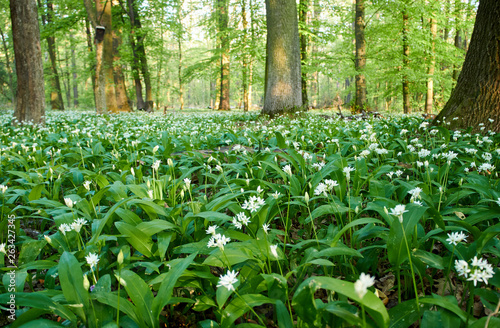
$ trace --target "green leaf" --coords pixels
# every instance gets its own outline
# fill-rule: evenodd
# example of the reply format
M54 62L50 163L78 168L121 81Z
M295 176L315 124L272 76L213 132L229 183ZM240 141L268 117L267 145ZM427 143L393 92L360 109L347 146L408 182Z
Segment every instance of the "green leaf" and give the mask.
M421 315L415 299L413 299L401 303L397 305L389 310L390 323L389 328L406 328L411 326L415 322L420 319ZM426 308L430 308L427 305Z
M142 254L149 258L153 256L151 250L153 246L153 242L150 236L147 235L136 227L133 226L124 222L115 222L115 225L119 232L126 237L127 241L138 251Z
M263 304L270 303L274 303L274 300L271 299L259 294L247 294L236 298L231 301L226 307L223 311L221 326L224 328L229 327L233 324L235 320L239 318L249 311L251 307L259 306Z
M241 247L230 248L226 246L223 252L219 249L214 250L212 254L203 262L203 265L222 267L231 266L231 267L236 264L241 263L249 259L253 259L254 257L252 253L249 249ZM229 264L227 263L229 260Z
M448 298L433 294L432 297L419 298L419 302L423 304L430 304L439 306L448 310L454 313L464 322L469 321L467 322L472 323L476 320L471 316L470 316L464 311L456 304L456 299L453 299L455 303L452 303Z
M86 322L87 319L85 313L89 306L89 295L83 284L83 273L79 263L72 253L64 252L61 258L58 266L59 278L63 293L68 303L76 305L82 304L84 307L75 307L74 312Z
M36 200L40 199L42 193L44 189L44 185L42 184L38 184L40 185L36 185L31 191L28 196L28 199L30 202Z
M282 301L280 300L276 300L275 303L277 319L279 328L286 328L293 327L293 324L289 313L286 307Z
M374 223L374 224L378 223L382 225L383 225L383 222L379 220L372 218L359 218L361 219L357 219L352 222L348 224L340 231L336 234L332 241L331 246L335 246L337 242L345 232L352 228L352 227L360 225Z
M19 265L28 264L32 262L37 258L41 251L43 247L47 244L46 240L42 239L43 240L38 240L28 239L23 242L20 254L19 255Z
M157 219L150 221L142 222L136 226L136 228L144 233L148 237L160 232L167 230L178 230L177 226L167 221L159 219Z
M5 293L0 295L0 303L5 304L10 300L11 295L15 295L15 301L17 306L24 306L33 308L42 309L55 314L63 318L68 320L73 323L77 323L77 318L71 311L49 297L45 295L41 292L36 292L34 293L13 293L15 294Z
M63 326L56 322L46 319L40 319L38 320L32 321L21 326L18 327L21 328L48 328L59 327L63 327Z
M172 267L165 277L163 281L153 302L152 307L153 315L158 322L159 320L160 313L165 305L167 305L172 297L173 290L178 279L192 262L197 254L192 254L186 258L172 266Z
M412 255L417 258L421 260L421 261L429 266L440 270L444 270L445 262L444 264L443 258L436 254L418 249L414 251Z
M318 277L310 277L300 284L295 293L292 301L295 309L304 306L304 302L312 302L307 296L305 297L301 294L309 295L319 288L335 291L337 293L344 295L357 302L364 305L365 309L372 317L377 324L378 327L387 327L389 324L389 315L383 303L375 294L370 291L367 291L362 300L354 290L354 283L329 277Z
M130 298L135 305L136 310L135 311L137 319L136 323L140 326L144 326L144 324L149 327L154 328L158 327L158 323L153 314L152 306L154 298L152 293L149 287L139 275L129 270L122 270L120 274L115 270L115 275L120 281L125 288Z
M126 292L121 289L119 308L119 310L125 314L132 319L132 320L140 325L141 321L137 317L134 305L128 300L121 295L126 296ZM110 292L97 291L92 293L92 297L93 297L99 302L110 306L118 310L118 296L117 292L112 293Z

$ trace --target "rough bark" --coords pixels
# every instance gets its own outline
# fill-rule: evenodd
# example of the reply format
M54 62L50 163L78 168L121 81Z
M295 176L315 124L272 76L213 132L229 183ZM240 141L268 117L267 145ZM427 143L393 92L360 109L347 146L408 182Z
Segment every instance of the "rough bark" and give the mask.
M309 7L309 0L300 0L299 5L299 23L300 27L299 31L300 37L300 43L301 65L301 82L302 102L305 107L309 107L308 93L307 90L307 73L305 69L304 69L308 59L308 50L309 36L307 32L307 19Z
M130 112L131 110L125 84L125 78L123 73L122 66L119 62L120 58L119 49L122 43L121 31L113 31L113 52L114 56L113 60L115 64L114 69L114 80L116 99L118 111L123 112Z
M410 84L408 76L409 67L409 63L410 49L408 38L409 28L409 16L405 8L402 13L403 23L402 33L403 45L403 73L402 78L403 100L403 109L405 114L411 113L410 100Z
M274 115L286 112L293 112L302 108L300 49L298 27L297 8L294 0L266 0L267 33L266 62L265 94L264 105L262 112L263 114Z
M105 89L106 107L107 111L114 113L118 112L114 82L113 51L112 14L111 16L112 1L108 0L98 0L99 5L98 8L98 13L102 12L100 24L106 28L103 43L103 61L105 73Z
M355 112L359 113L363 111L368 110L366 84L365 76L363 72L366 66L366 52L365 29L365 0L356 0L355 21L355 44L356 48L355 61L355 68L357 73L355 79L355 85L356 89L355 98Z
M45 123L45 93L40 38L40 33L38 21L38 14L36 2L29 0L10 0L10 8L14 46L17 79L18 85L16 99L16 107L14 112L14 116L18 123L22 124L29 121L41 124Z
M433 79L435 68L436 63L435 46L435 42L437 34L437 22L435 18L431 18L430 21L431 48L430 51L430 60L428 70L427 88L425 104L425 113L429 114L432 112L434 93L433 83Z
M220 93L219 110L230 110L230 78L229 74L230 66L229 44L230 42L228 32L228 26L229 18L228 7L229 5L228 0L217 0L218 8L218 26L219 38L221 53L220 82Z
M91 58L94 59L92 55L93 55L93 51L92 38L90 30L90 23L89 19L85 18L85 23L87 42L87 48ZM90 69L91 79L94 97L94 104L96 104L96 68L95 61L91 61L92 63Z
M76 61L75 50L74 39L74 35L70 34L71 54L71 69L72 73L73 93L73 106L76 107L78 106L78 89L77 78Z
M484 124L485 131L490 130L500 132L500 11L500 2L493 0L482 0L479 4L473 32L462 70L458 78L457 84L444 108L435 119L434 124L442 123L445 119L451 129L473 127L475 131L481 130L480 123Z

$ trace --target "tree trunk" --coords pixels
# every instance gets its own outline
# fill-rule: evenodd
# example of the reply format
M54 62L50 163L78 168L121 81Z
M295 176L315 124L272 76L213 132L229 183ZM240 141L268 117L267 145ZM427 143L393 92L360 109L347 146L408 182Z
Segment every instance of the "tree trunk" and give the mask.
M93 54L92 38L90 30L90 24L89 20L85 17L85 22L87 41L87 46L89 54ZM92 63L90 69L91 79L94 97L94 104L96 104L96 68L95 61L92 61ZM92 58L93 60L93 56L89 56Z
M411 113L409 84L410 84L408 77L409 65L409 61L410 49L408 40L409 26L409 16L407 12L406 8L402 11L403 23L402 33L403 37L403 73L402 78L403 100L403 105L404 113L407 114Z
M64 110L64 102L63 102L61 86L60 82L60 78L57 67L57 58L55 43L55 38L52 34L46 38L48 47L48 51L51 64L51 85L50 96L51 108L54 110ZM53 5L51 0L47 0L46 3L47 11L47 15L42 14L42 22L43 26L49 26L52 24L53 16ZM40 0L39 1L39 7L42 7Z
M14 112L14 116L18 123L30 122L44 124L45 120L45 95L43 70L37 7L35 2L30 0L10 0L10 8L14 46L17 80L17 84L16 107Z
M178 41L179 60L178 63L178 71L179 91L179 96L180 110L182 111L184 108L184 97L183 92L184 94L184 89L182 71L183 58L182 55L182 40L179 36Z
M356 48L355 63L355 68L357 73L355 79L356 94L355 99L355 112L359 113L368 109L367 99L366 82L365 76L363 72L366 65L366 55L365 26L365 0L356 0L355 21L355 44Z
M444 108L435 119L434 123L441 123L446 119L451 129L473 127L475 131L480 130L480 123L484 124L485 131L492 130L500 133L500 11L500 2L492 0L482 0L479 4L474 28L469 47L457 84Z
M71 68L72 72L73 92L73 106L76 108L78 105L78 89L77 78L76 63L75 48L74 39L74 35L70 34L71 54Z
M2 43L5 55L5 60L9 82L9 86L11 94L11 102L13 107L15 108L15 92L13 82L13 74L12 69L10 65L9 51L5 38L3 31L0 25L0 34L2 39Z
M435 18L431 18L430 21L431 42L430 57L430 61L427 74L428 72L427 88L425 106L425 113L430 114L432 111L434 94L433 83L433 77L435 69L436 60L435 51L435 41L437 34L437 22Z
M298 111L302 106L300 49L298 27L297 8L294 0L266 0L267 34L266 61L265 88L265 98L262 113L273 116L280 113Z
M64 58L65 64L65 70L61 69L62 73L60 74L64 77L63 83L65 87L66 101L68 105L68 107L71 102L71 88L70 73L69 55L67 49L65 49L65 60Z
M131 110L129 103L129 99L127 94L125 82L125 78L123 73L121 64L117 64L114 68L114 81L116 97L117 107L118 111L123 112L130 112ZM120 59L119 50L122 44L121 31L113 31L113 53L114 55L113 62L118 63Z
M230 80L229 71L230 67L229 42L228 23L229 19L228 12L228 7L229 5L228 0L217 0L218 8L218 16L219 20L218 24L219 40L221 49L221 53L220 88L221 88L220 93L219 110L230 110Z
M249 56L247 52L248 46L247 48L248 40L248 25L246 7L246 1L242 0L241 3L242 12L241 13L242 19L243 35L244 53L242 59L242 77L243 99L243 108L246 113L249 109L249 92L248 87L249 83L248 82L249 60Z
M309 36L307 32L307 18L309 7L309 0L300 0L299 5L299 20L300 30L299 28L300 40L301 68L301 84L302 100L303 104L307 109L309 106L308 96L307 89L307 76L306 69L304 69L307 64Z

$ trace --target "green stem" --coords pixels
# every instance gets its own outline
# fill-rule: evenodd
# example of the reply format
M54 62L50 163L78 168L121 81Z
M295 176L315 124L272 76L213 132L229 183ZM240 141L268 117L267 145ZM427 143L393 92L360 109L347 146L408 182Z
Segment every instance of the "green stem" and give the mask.
M410 250L409 247L406 236L404 226L402 225L404 240L405 240L406 248L407 249L409 262L412 275L412 279L414 288L415 296L416 298L417 308L420 309L419 302L418 292L416 282L415 275L412 263Z

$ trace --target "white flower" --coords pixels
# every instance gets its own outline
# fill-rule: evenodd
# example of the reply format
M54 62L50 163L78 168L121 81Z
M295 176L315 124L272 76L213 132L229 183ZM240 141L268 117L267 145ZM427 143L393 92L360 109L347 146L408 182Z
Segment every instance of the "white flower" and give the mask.
M153 199L154 198L153 191L154 190L148 190L147 192L149 199Z
M450 233L448 235L449 238L445 240L448 242L448 243L456 246L459 243L463 241L466 241L467 235L465 235L461 230L460 232L456 232Z
M66 235L66 232L68 232L72 230L72 227L71 229L70 225L64 223L59 226L59 229L63 235Z
M467 281L472 281L474 282L474 286L476 286L478 281L483 281L481 271L479 270L474 270L467 279Z
M367 292L368 288L374 285L375 277L371 277L370 275L363 273L362 272L358 280L354 283L354 287L355 291L361 299L362 299Z
M98 255L95 253L90 253L85 257L88 265L89 265L91 269L92 271L94 267L96 267L99 261Z
M216 233L216 229L219 227L216 225L212 225L211 227L210 225L206 231L207 234L210 234L215 235Z
M270 245L270 249L272 254L275 258L278 258L278 254L277 249L278 245Z
M6 244L5 243L1 243L0 246L0 253L6 254L6 247L5 249Z
M246 226L250 223L250 218L246 216L247 215L243 212L241 212L236 215L236 219L242 224Z
M328 189L327 185L323 183L319 183L314 192L314 194L318 196L324 194L326 195L326 193Z
M416 200L418 198L420 198L420 194L422 191L422 189L418 187L416 187L408 192L411 196L411 200L412 202Z
M455 260L455 268L459 275L462 275L467 278L469 272L471 271L467 262L463 260Z
M159 145L156 145L153 149L153 154L155 154L158 150L159 149Z
M278 199L280 196L281 195L280 192L276 191L274 191L276 192L272 194L272 196L274 199Z
M269 229L269 224L266 223L262 225L262 227L265 233L267 234L269 232L270 228Z
M495 166L490 164L491 163L484 163L480 165L477 170L479 171L477 172L486 172L491 173L495 168Z
M399 204L401 205L396 205L396 207L392 209L391 210L390 214L398 217L398 218L401 224L403 221L403 214L409 211L405 210L405 205Z
M161 163L161 160L157 160L153 163L152 168L154 170L158 170Z
M239 274L233 270L234 271L228 271L225 275L220 277L218 282L217 287L224 287L228 289L229 290L235 290L234 286L238 281L239 280L235 277Z
M71 228L78 233L81 231L82 226L86 224L87 222L86 220L82 218L78 218L72 223L71 224Z
M260 209L260 207L264 205L265 204L264 200L260 197L255 196L251 196L249 200L245 200L242 206L243 209L246 209L250 211L251 213L256 212Z
M192 179L186 178L183 180L185 184L187 189L188 189L190 188L191 180Z
M83 184L84 188L88 191L90 191L90 187L91 181L85 181Z
M7 192L8 187L2 184L0 184L0 192L1 190L2 194L5 194L6 190Z
M285 165L283 169L284 172L291 176L292 174L291 166L289 165Z
M224 245L226 245L231 239L221 234L214 234L210 239L207 245L207 247L219 247L219 249L224 250Z
M350 178L350 172L355 171L355 169L351 167L348 166L343 168L343 171L345 175L347 180L351 179Z
M72 208L74 208L72 207L76 204L76 200L74 203L70 198L65 197L67 198L64 198L64 201L67 207Z

